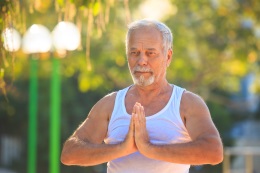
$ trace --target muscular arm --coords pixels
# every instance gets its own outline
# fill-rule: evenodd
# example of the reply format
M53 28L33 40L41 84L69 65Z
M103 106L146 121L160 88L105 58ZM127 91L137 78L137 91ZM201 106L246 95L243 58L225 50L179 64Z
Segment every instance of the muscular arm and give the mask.
M74 165L87 166L100 164L114 159L120 157L127 155L133 152L134 150L131 146L133 143L133 138L131 142L131 136L133 136L133 123L131 123L130 130L126 139L123 143L117 144L104 144L103 141L106 136L109 121L109 117L112 112L114 105L115 97L116 93L105 97L98 102L92 109L89 114L87 118L78 128L73 134L65 143L62 151L61 158L61 162L66 165Z
M196 95L189 92L185 92L182 98L180 111L182 116L185 121L185 124L192 141L187 143L160 145L151 144L147 138L146 130L144 130L145 118L141 118L143 114L135 115L135 138L138 149L142 154L150 158L160 160L176 163L197 165L202 164L216 164L220 163L223 159L223 149L221 140L219 134L212 121L210 115L209 111L206 105L202 99Z

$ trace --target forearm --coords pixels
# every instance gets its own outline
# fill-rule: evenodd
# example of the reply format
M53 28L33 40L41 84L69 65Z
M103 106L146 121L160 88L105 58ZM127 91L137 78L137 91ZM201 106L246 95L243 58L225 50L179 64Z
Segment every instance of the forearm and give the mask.
M85 141L74 139L72 138L67 141L64 146L61 156L61 162L66 165L72 165L89 166L104 163L122 156L126 155L127 153L122 150L121 144L95 144Z
M141 153L150 158L170 162L182 164L200 165L201 164L217 164L221 162L223 158L223 150L221 142L218 138L212 137L211 138L207 138L199 139L198 140L186 143L173 144L165 145L159 145L151 144L147 147L144 147L147 149L142 149Z

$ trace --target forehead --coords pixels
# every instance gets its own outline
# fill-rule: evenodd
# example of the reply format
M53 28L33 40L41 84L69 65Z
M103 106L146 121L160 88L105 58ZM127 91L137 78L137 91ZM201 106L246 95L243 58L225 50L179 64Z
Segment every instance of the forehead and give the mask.
M129 48L137 48L141 46L145 48L151 48L162 47L162 38L161 34L156 28L152 27L147 27L148 26L144 27L138 28L134 30L133 30L131 34L130 33L129 42Z

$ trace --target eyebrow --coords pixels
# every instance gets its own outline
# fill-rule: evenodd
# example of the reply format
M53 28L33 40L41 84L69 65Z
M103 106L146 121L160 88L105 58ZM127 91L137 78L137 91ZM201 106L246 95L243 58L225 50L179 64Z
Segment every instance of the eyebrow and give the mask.
M134 48L130 48L130 50L137 50L137 48L133 47Z
M147 48L147 50L154 51L158 50L157 49L153 48Z
M152 48L147 48L144 50L156 51L158 49ZM131 50L138 50L138 48L133 47L131 48L129 49Z

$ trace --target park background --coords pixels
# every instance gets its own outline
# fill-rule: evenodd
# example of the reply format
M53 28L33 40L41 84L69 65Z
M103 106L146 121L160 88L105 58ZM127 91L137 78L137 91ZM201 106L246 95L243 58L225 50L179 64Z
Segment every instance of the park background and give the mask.
M128 71L124 42L128 24L132 21L142 18L153 18L166 23L172 30L174 39L173 48L173 60L167 72L167 78L169 82L178 85L198 94L205 100L211 112L212 118L220 133L224 144L226 154L234 152L243 156L230 157L230 173L260 173L259 160L260 132L260 40L260 0L203 0L199 1L177 0L106 0L0 0L0 32L2 36L0 43L0 167L0 173L64 173L79 172L93 173L106 172L105 164L93 167L63 166L58 159L63 143L86 117L92 106L105 95L132 84L132 80ZM45 25L51 32L60 21L68 21L76 24L81 34L81 43L75 51L61 51L53 49L49 52L29 54L24 52L22 48L11 52L4 47L4 32L6 27L13 27L23 36L29 27L35 24ZM37 140L35 153L29 153L31 143L29 125L29 113L35 108L37 114L34 134ZM192 166L190 173L219 173L224 172L222 163L215 166L208 165L198 166ZM33 95L30 92L32 72L36 77L37 94ZM58 82L56 89L52 90L54 81ZM31 67L33 63L37 63L35 72ZM29 161L31 156L35 157L34 161ZM56 79L53 76L56 69ZM56 136L52 136L54 129ZM30 99L37 100L32 103ZM71 41L64 39L67 43Z

